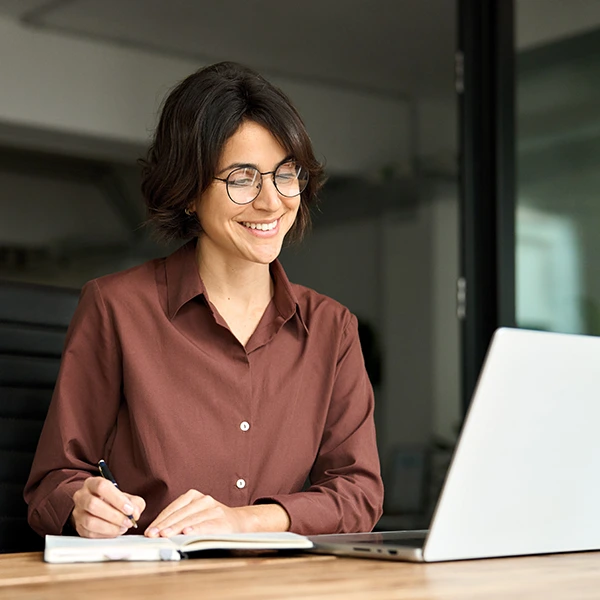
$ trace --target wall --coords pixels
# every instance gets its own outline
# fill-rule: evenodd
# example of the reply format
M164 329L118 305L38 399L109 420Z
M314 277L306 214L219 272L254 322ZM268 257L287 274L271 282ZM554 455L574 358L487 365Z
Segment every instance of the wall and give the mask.
M0 17L0 142L57 149L96 157L131 160L147 145L149 133L154 127L158 108L165 94L175 83L201 66L194 61L170 58L138 50L66 36L25 27L15 22ZM408 154L407 144L408 111L405 104L397 100L317 85L303 85L280 78L270 78L291 96L304 116L319 155L324 156L331 171L350 172L368 172L391 160L406 161Z

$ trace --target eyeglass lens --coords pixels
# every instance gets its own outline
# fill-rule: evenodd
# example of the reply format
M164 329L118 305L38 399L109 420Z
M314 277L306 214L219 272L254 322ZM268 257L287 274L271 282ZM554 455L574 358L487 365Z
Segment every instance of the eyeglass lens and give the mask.
M257 169L250 167L242 167L231 172L227 179L227 191L232 201L239 204L251 203L258 195L262 186L262 175ZM308 182L308 171L294 161L290 161L280 165L273 174L274 185L280 194L287 197L293 197L298 195L305 189Z

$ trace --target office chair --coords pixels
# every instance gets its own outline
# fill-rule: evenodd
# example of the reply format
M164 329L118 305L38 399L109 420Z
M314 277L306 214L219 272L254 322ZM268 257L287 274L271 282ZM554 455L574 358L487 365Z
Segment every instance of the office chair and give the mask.
M57 377L66 331L78 301L78 290L0 280L0 553L41 550L44 542L27 524L27 507L23 499L23 492Z

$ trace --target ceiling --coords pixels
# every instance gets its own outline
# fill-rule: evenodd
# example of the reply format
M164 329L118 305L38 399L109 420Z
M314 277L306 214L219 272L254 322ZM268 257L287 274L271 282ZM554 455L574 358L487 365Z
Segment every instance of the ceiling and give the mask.
M452 98L454 49L456 45L456 1L451 0L305 0L293 5L272 0L168 0L0 0L0 14L40 27L75 35L143 48L149 51L197 59L201 63L230 59L245 62L266 73L314 83L321 82L399 97L443 100ZM516 37L519 48L531 47L593 27L600 23L600 0L516 0Z
M457 13L456 0L305 0L292 6L288 3L269 0L102 0L0 0L0 15L54 31L141 48L148 51L195 59L202 63L231 59L245 62L267 74L283 76L308 83L326 83L395 97L451 100L453 95L453 68ZM519 48L524 49L597 27L600 22L600 0L516 0L516 39Z
M300 81L331 84L401 97L449 98L453 93L453 66L455 42L455 2L451 0L306 0L293 4L268 0L222 0L218 2L196 0L31 0L0 0L0 14L57 31L134 46L161 53L197 59L201 63L231 59L245 62L267 74L285 76Z

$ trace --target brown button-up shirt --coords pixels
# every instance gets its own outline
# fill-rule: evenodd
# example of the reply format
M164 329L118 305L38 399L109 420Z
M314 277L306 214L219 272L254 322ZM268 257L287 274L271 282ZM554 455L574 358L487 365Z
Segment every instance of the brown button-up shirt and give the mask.
M142 530L175 498L192 487L231 507L268 502L281 504L290 515L292 531L307 534L371 530L381 513L383 493L373 422L373 396L361 353L356 318L339 303L302 286L291 284L277 260L271 266L275 295L246 346L239 343L208 298L199 275L193 240L165 259L157 259L128 270L86 283L68 332L58 380L25 491L31 527L41 534L60 534L73 508L72 496L89 475L98 475L96 461L105 458L122 490L143 497L148 505L139 522Z

